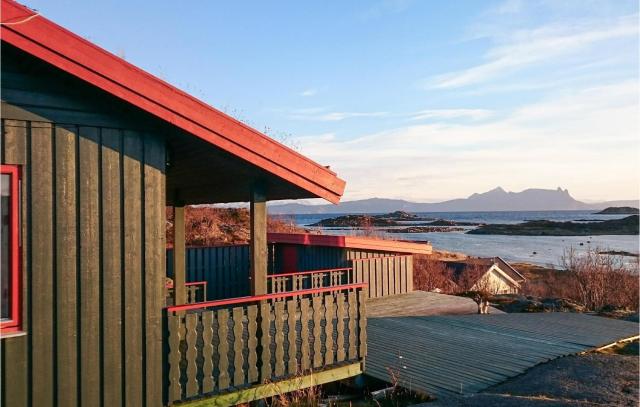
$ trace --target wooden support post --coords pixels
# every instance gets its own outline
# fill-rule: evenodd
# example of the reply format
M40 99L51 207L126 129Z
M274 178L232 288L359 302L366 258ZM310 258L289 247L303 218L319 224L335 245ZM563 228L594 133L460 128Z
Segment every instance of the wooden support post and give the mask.
M265 194L263 188L254 185L251 196L250 205L250 218L251 228L250 232L251 236L250 247L251 260L250 283L251 295L261 295L267 293L267 215Z
M185 235L185 210L184 206L173 206L174 216L174 241L173 250L174 290L174 305L180 305L187 303L185 284L186 280Z

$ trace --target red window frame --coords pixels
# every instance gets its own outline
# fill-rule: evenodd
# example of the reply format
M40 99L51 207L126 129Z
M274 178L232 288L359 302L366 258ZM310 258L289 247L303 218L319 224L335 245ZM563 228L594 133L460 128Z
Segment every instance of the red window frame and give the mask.
M10 283L10 319L1 322L0 327L2 334L13 332L21 331L21 301L22 297L21 286L20 248L19 233L19 197L20 169L18 165L8 165L2 164L0 167L0 174L9 174L11 183L10 188L9 229L9 267L10 273L9 277Z

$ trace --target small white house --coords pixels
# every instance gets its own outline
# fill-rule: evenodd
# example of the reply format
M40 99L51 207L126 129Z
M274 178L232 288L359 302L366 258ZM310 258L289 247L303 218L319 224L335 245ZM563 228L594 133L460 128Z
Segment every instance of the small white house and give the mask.
M519 294L522 288L522 284L526 281L525 277L500 257L494 257L492 258L470 258L463 261L452 262L448 262L447 266L452 269L454 282L458 285L470 291L487 291L493 294Z

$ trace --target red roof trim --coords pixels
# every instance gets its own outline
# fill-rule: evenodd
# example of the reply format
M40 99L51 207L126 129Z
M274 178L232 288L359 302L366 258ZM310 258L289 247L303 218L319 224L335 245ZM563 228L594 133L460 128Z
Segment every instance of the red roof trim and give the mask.
M338 203L346 184L335 173L270 138L129 63L89 42L39 15L21 24L1 25L2 40L77 77L182 129L283 179L333 203ZM4 22L18 22L36 14L31 10L10 0L2 0L2 13Z
M418 243L401 241L377 239L362 237L307 234L268 233L267 239L269 243L291 244L315 246L338 247L381 251L398 253L419 254L432 254L432 248L429 243Z

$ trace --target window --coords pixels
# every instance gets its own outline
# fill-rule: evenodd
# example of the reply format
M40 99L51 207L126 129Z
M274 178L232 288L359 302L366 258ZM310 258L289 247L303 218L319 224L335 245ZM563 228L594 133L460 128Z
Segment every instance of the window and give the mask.
M20 330L21 279L20 272L18 221L19 213L19 167L14 165L1 165L0 180L1 200L0 204L1 218L1 227L0 236L1 242L0 265L0 287L1 297L0 301L1 327L3 333Z

